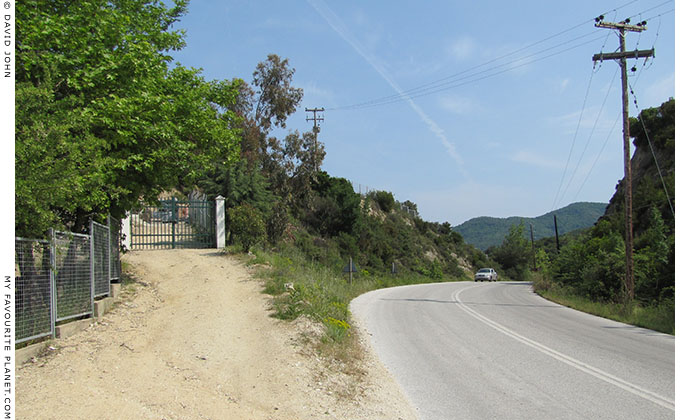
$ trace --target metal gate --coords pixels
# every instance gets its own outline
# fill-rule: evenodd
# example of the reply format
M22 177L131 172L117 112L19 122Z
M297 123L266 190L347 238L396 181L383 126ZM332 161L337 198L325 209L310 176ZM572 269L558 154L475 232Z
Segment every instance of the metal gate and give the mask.
M139 211L132 211L130 221L131 249L164 249L187 248L214 248L216 239L215 230L215 202L200 200L193 200L179 201L174 198L160 200L157 206L141 205Z

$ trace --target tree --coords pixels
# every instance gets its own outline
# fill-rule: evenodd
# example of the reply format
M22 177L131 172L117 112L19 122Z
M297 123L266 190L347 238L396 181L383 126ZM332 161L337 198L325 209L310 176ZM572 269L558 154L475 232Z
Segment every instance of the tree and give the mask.
M160 0L97 0L88 2L58 1L25 1L17 4L16 143L16 231L18 235L41 236L47 228L60 226L79 231L84 230L89 218L102 219L108 212L120 217L141 198L153 199L162 190L197 177L202 169L213 161L231 161L237 158L238 132L229 128L237 118L230 109L237 96L237 84L230 82L205 82L196 71L180 67L168 68L172 59L167 52L184 47L182 32L172 30L172 26L186 10L187 1L175 0L170 9Z
M254 108L254 121L265 133L273 126L286 127L285 122L288 116L294 113L303 96L302 89L290 86L295 70L289 67L288 59L282 59L274 54L269 54L266 60L259 63L253 74L253 84L258 90Z
M333 237L337 236L341 233L352 233L361 214L360 207L360 196L355 193L350 182L342 178L330 177L326 172L319 172L313 187L316 194L314 206L306 213L305 222L321 234Z
M663 222L661 212L655 207L651 207L650 227L637 238L635 245L636 250L635 257L636 294L637 298L648 302L658 298L664 288L673 287L675 282L675 274L671 262L673 246L667 235L667 229Z
M509 275L514 277L518 280L525 280L527 269L531 256L529 243L524 236L525 227L523 222L518 225L512 225L508 234L504 239L502 244L498 247L493 247L488 250L490 256L498 262Z
M391 192L383 191L377 191L373 193L373 198L379 206L384 213L388 213L392 210L395 205L395 201L394 196Z

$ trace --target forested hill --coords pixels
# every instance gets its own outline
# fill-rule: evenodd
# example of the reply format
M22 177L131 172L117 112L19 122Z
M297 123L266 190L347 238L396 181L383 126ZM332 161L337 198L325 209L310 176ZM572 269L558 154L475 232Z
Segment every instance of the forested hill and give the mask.
M518 217L499 218L487 217L480 217L469 220L460 225L453 227L453 230L461 234L467 243L471 244L480 249L485 250L491 246L497 246L501 244L504 238L509 232L511 226L518 225L522 222L526 225L525 233L529 236L529 223L533 226L535 239L555 236L554 223L554 213L557 217L559 234L593 226L598 219L603 215L607 205L606 203L594 203L582 202L571 204L565 207L534 218Z

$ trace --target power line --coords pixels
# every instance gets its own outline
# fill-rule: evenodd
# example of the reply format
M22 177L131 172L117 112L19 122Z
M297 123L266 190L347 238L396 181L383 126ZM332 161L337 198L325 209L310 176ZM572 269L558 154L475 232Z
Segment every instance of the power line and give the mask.
M598 154L583 181L583 182L574 197L573 201L576 201L577 198L582 189L587 182L593 170L601 155L605 149L615 128L618 124L618 122L621 116L620 110L617 116Z
M397 94L390 95L355 104L331 108L330 110L336 110L357 107L361 105L367 105L396 98L403 96L409 95L421 90L422 91L448 84L447 80L455 79L460 76L500 60L504 58L509 57L527 49L563 34L583 25L589 23L589 19L588 21L577 25L573 27L533 43L529 45L513 51L462 71L451 75L410 89ZM497 68L498 67L494 67L487 70L483 70L482 72Z
M499 72L464 83L455 84L457 81L467 79L501 67L515 63L540 53L558 47L555 46L534 54L523 57L504 64L480 71L469 76L458 78L461 76L495 62L511 56L564 34L587 24L591 22L591 18L581 23L532 43L526 46L449 76L391 95L381 97L358 103L328 108L329 111L342 110L362 109L390 104L431 94L461 86L503 73L506 71ZM632 0L601 14L605 15L623 8L637 2L639 0ZM586 35L565 42L559 45L563 45L585 37ZM667 0L666 2L647 10L651 10L673 0ZM523 65L532 63L540 60L535 60ZM552 57L552 55L544 58ZM423 94L420 92L428 92ZM448 86L444 88L440 87Z
M654 56L654 50L638 51L626 51L625 32L640 32L646 30L646 21L635 24L630 24L630 18L618 23L606 22L602 16L595 19L597 28L610 29L618 31L620 44L619 52L594 55L592 61L605 60L617 60L621 68L622 96L623 131L624 155L625 227L625 253L626 259L625 280L626 296L630 302L634 299L633 241L632 193L632 174L630 158L629 126L628 115L628 93L627 60L631 58Z
M591 83L593 79L595 66L594 66L591 73L585 94L585 96L575 132L566 163L566 165L557 190L552 207L551 212L555 209L557 202L568 168L572 154L576 141L582 119L591 87Z
M617 125L622 113L620 110L617 116L609 131L607 136L602 146L578 189L573 198L573 201L576 201L582 190L587 183L603 152L608 144L614 129ZM647 58L645 61L641 69L637 73L633 86L635 87L643 71L652 65L647 65ZM674 9L671 9L654 16L642 20L649 22L674 11ZM659 21L652 49L655 46L659 36L661 25L661 21ZM667 0L665 3L646 10L640 13L640 15L650 10L657 8L662 5L671 2ZM565 192L564 194L559 202L561 202L565 195ZM594 129L596 128L596 123Z
M426 96L443 91L459 87L502 74L515 69L547 59L604 38L604 36L600 36L560 51L538 58L528 61L524 61L525 59L574 41L597 33L593 32L550 48L549 48L533 54L473 74L459 79L432 87L421 89L417 93L407 94L403 93L396 95L391 95L388 100L376 102L376 100L371 101L354 105L330 108L328 110L354 110L364 109L381 106ZM488 72L505 66L511 66L508 68L490 73ZM466 79L471 79L464 82L456 83Z
M584 178L583 181L575 195L572 201L575 202L583 188L587 183L588 179L602 154L606 147L612 135L614 130L617 126L623 112L619 110L616 118L613 123L603 144L591 166L587 174ZM640 78L642 71L637 73L633 86L636 86ZM596 123L595 126L596 129Z
M574 168L571 176L564 190L560 200L559 199L556 205L562 201L566 194L575 176L593 136L595 130L603 111L609 95L613 86L613 83L618 72L614 72L611 80L608 87L607 92L600 108L597 116L589 136L582 152L579 159Z
M632 86L630 86L630 91L633 96L635 105L638 112L639 118L652 155L657 169L658 174L660 179L667 199L672 213L675 220L675 214L673 205L667 188L655 153L647 130L644 121L643 117L638 105L636 96L633 90Z

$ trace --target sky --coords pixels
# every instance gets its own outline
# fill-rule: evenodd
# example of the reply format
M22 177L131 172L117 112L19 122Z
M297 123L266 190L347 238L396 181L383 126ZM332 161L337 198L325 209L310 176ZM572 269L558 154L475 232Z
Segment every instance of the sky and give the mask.
M313 127L304 108L325 108L319 138L327 152L322 168L332 176L349 179L356 191L383 190L392 192L397 200L416 202L422 219L456 225L475 217L538 216L575 202L608 202L623 174L620 67L616 61L592 62L593 54L619 49L617 31L595 27L594 18L603 14L605 22L647 22L645 32L626 34L626 50L656 50L654 59L629 59L630 116L675 97L675 1L663 0L495 1L488 2L452 1L415 2L383 1L231 1L191 0L188 12L173 28L186 30L186 48L171 55L183 66L198 68L207 80L241 78L250 83L257 64L273 53L287 60L295 70L292 85L305 91L299 109L287 120L288 130L308 131ZM278 130L273 134L282 138L287 132Z

